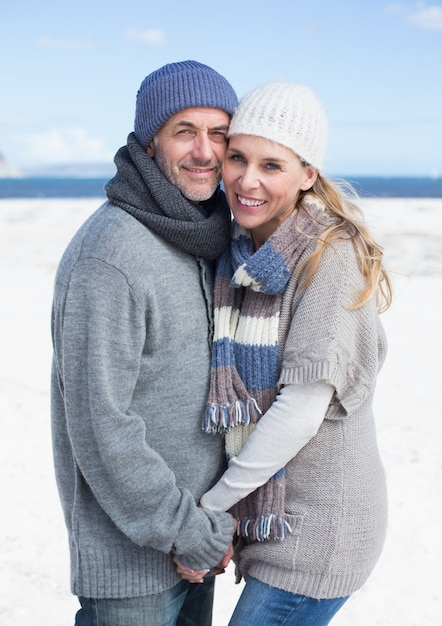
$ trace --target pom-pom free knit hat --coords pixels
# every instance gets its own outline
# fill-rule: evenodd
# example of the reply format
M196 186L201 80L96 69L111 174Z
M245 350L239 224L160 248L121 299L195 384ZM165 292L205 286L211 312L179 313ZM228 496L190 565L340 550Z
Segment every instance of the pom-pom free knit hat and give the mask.
M323 164L327 140L327 120L321 104L311 90L307 86L284 82L276 82L265 84L254 89L243 97L232 119L229 130L228 137L240 134L254 135L272 140L289 148L302 159L319 170L323 169Z
M142 82L137 94L134 130L137 139L141 146L145 149L158 131L168 119L181 110L192 107L207 107L221 109L232 115L238 103L236 93L228 81L212 68L193 60L189 60L165 65L148 75Z

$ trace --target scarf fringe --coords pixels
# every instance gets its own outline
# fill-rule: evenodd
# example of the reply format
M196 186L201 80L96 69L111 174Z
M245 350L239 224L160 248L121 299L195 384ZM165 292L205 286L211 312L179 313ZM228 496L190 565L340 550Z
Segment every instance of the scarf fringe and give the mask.
M237 534L252 541L262 542L271 539L286 539L291 532L291 527L285 519L272 514L255 518L245 518L237 521L239 522Z
M204 430L209 433L224 433L228 432L237 426L253 424L257 423L262 413L255 399L250 397L247 401L237 400L231 404L221 405L214 403L207 406L205 413L204 426Z

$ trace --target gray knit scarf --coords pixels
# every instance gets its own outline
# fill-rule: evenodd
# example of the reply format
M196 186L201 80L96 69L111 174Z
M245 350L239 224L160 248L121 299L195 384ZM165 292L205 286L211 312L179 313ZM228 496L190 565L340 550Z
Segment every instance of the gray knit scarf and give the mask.
M134 133L130 133L126 145L117 152L114 160L117 168L117 174L105 185L105 192L110 201L132 215L151 230L170 243L191 255L208 259L216 259L228 245L230 238L230 212L223 192L219 187L209 200L196 205L185 198L180 191L165 178L155 163L142 148L135 137Z
M330 220L321 202L307 194L293 216L284 221L270 238L256 252L249 232L235 224L231 247L225 251L218 262L215 283L215 334L213 348L210 392L204 422L204 430L225 435L226 451L228 459L238 454L256 423L272 404L277 396L280 370L279 322L283 296L292 275L299 267L300 258L312 241L316 239ZM269 539L285 539L289 530L285 517L285 469L281 468L268 482L235 505L230 511L239 521L238 534L252 541L263 541Z

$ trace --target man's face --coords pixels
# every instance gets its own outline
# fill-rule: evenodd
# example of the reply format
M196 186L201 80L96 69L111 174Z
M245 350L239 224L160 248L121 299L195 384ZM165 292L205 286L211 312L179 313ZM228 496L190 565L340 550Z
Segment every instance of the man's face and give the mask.
M148 155L154 159L158 167L170 182L177 187L186 198L193 202L199 202L210 198L213 194L220 181L222 165L227 146L227 134L230 120L228 115L224 110L203 107L185 109L175 114L163 125L147 148Z

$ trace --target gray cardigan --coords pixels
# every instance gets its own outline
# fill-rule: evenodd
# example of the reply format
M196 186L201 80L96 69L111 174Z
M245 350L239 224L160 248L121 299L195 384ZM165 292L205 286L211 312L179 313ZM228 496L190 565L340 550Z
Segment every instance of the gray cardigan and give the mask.
M359 309L350 310L346 305L352 302L355 292L362 287L362 280L351 241L339 241L327 248L310 284L303 290L294 277L284 297L280 327L280 340L282 363L279 384L302 384L321 380L333 385L336 391L319 431L286 466L286 517L293 531L287 540L256 543L243 547L239 554L239 571L245 577L252 576L274 587L319 599L348 596L365 582L379 557L385 537L387 518L386 482L377 444L372 404L377 375L386 355L385 335L373 299Z
M88 597L132 597L161 592L180 581L172 561L172 553L193 568L209 568L218 562L231 542L233 527L231 515L198 508L196 503L224 470L223 441L218 437L208 437L200 428L207 396L210 365L211 274L207 265L164 241L123 210L107 202L82 227L68 247L60 263L55 283L52 323L54 354L52 377L52 423L56 476L70 541L72 593Z

